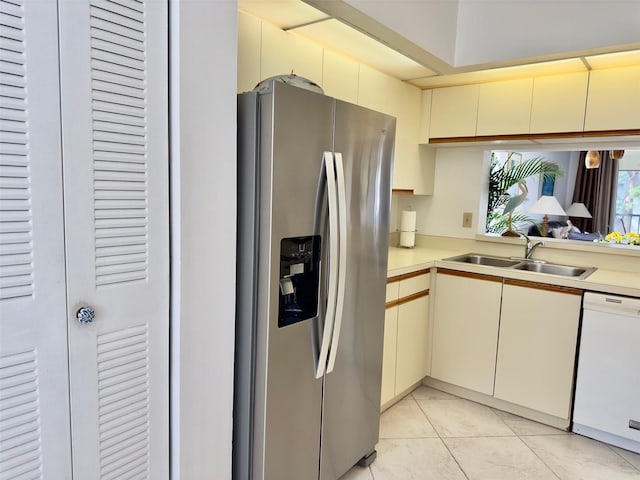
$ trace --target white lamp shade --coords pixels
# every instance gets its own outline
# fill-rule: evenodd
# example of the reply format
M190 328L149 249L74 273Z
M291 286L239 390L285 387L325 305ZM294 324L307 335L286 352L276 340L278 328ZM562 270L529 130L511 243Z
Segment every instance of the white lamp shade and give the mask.
M529 213L537 214L566 216L567 214L554 196L545 195L540 197L536 203L529 209Z
M585 218L592 218L592 216L584 204L584 203L575 202L566 210L566 214L570 217Z

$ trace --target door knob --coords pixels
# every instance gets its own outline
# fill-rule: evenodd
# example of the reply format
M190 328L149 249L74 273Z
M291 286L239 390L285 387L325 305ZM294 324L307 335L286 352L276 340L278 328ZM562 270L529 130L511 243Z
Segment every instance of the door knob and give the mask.
M94 309L90 306L84 306L79 308L76 315L78 322L82 325L91 323L95 317L95 313Z

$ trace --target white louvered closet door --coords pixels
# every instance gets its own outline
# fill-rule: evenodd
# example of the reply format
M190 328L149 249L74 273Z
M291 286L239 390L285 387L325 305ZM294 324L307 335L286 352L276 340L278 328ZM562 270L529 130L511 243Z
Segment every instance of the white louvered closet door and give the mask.
M111 0L59 0L60 17L62 116L68 303L71 315L81 306L90 305L95 311L95 321L84 325L69 319L69 362L74 480L164 480L168 478L168 386L169 251L168 246L168 22L167 1Z
M57 5L55 0L38 1L0 0L0 479L71 479L71 463L67 361L67 320L66 310L61 148L60 141L57 24Z

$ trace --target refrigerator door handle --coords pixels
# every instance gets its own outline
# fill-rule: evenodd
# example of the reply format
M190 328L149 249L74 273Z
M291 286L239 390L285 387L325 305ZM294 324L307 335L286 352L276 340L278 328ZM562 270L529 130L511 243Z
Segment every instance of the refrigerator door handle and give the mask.
M316 378L322 378L325 372L335 318L338 277L338 205L336 179L336 170L332 152L324 152L323 159L327 181L327 190L329 217L329 230L328 234L329 240L328 285L327 306L322 338L321 346L316 367Z
M334 367L337 355L342 323L346 283L347 243L347 215L346 188L343 159L341 153L337 152L334 155L335 161L337 186L338 208L339 237L338 262L338 277L337 296L335 316L332 339L327 368L327 373L331 373Z

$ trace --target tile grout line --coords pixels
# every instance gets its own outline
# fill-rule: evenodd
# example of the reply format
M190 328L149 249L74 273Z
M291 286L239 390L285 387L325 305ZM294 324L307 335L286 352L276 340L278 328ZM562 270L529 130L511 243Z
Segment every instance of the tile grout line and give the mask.
M427 413L420 405L420 401L427 401L450 400L441 398L417 398L414 394L415 391L410 393L412 399L417 405L423 416L432 427L438 438L456 463L467 480L469 477L445 441L447 439L467 439L474 438L478 439L487 438L516 438L525 445L527 450L531 452L547 469L556 478L560 480L567 480L562 476L562 472L558 472L548 463L544 459L536 450L524 440L530 438L557 437L565 435L574 436L580 436L570 432L546 433L518 434L515 428L510 426L504 417L499 415L494 408L488 407L492 412L508 430L512 432L512 435L481 435L454 437L443 437L431 421ZM610 449L617 457L622 459L624 463L630 465L633 471L640 471L640 467L635 464L621 453L615 446L607 444L604 442L596 441ZM416 438L437 438L435 437L413 437ZM461 399L454 396L454 399Z
M626 463L630 464L634 469L640 471L640 468L638 467L625 457L622 455L613 447L616 447L605 443L605 445L619 457L623 459ZM616 448L620 448L622 447L618 447ZM634 453L636 452L632 452L630 453Z
M497 417L512 431L515 436L528 450L532 452L535 457L539 459L542 464L557 478L560 480L562 480L559 474L538 455L521 437L505 420L502 416L498 415L492 407L491 410L494 414ZM535 434L530 436L536 436Z
M514 435L528 450L532 452L535 457L539 459L544 466L557 478L560 480L562 480L560 476L531 448L511 426L507 423L503 417L497 414L492 407L491 410L497 418L498 418L511 430Z
M416 398L412 394L411 396L419 410L420 410L427 421L431 426L437 435L437 437L432 437L438 439L447 451L458 467L466 479L471 480L470 479L466 472L455 456L451 451L446 443L443 439L438 431L433 424L424 410L420 406Z
M545 465L548 469L554 476L560 480L563 480L561 476L548 464L544 460L534 449L521 438L521 436L516 433L517 438L533 453L535 457L539 459L543 465ZM524 435L527 437L556 436L557 435Z
M554 476L560 480L563 479L532 449L502 417L495 412L493 408L489 408L493 415L497 418L511 431L513 435L483 436L459 437L445 437L449 438L517 438L525 447L531 451L552 474ZM433 427L441 441L467 479L469 478L455 456L441 436L439 432ZM431 425L431 422L427 415L417 402L417 400L412 393L412 397L422 412ZM532 436L539 436L537 435L529 435Z

